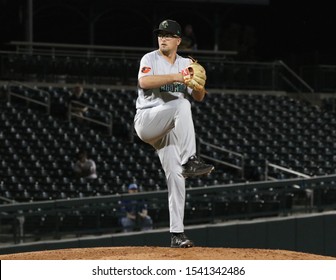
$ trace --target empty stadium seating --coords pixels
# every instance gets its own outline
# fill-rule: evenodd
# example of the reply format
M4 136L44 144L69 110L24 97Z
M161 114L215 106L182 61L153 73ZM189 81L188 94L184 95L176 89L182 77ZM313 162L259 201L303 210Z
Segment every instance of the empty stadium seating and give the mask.
M84 147L97 162L101 183L116 181L118 186L133 180L141 180L144 188L152 189L165 187L164 177L159 163L150 147L137 139L124 143L133 132L132 125L136 95L134 91L120 90L122 91L87 89L84 95L88 105L112 113L114 120L114 135L110 137L101 131L86 124L74 122L70 123L56 115L45 115L40 111L23 105L17 106L15 102L2 104L3 110L1 116L3 129L1 136L5 149L2 165L7 167L10 175L15 164L6 161L20 157L13 176L20 170L28 174L35 174L39 172L47 185L49 177L49 183L69 179L69 171L77 148ZM265 160L310 175L329 174L334 172L336 159L333 154L336 119L335 114L330 111L324 112L306 103L285 96L242 94L214 94L208 96L206 101L201 103L192 102L193 106L195 127L199 138L205 141L241 154L245 157L246 173L246 180L258 180L264 173ZM206 178L188 180L191 186L229 183L240 179L232 170L226 172L220 167L221 172L215 173ZM69 88L42 88L51 94L52 106L62 106L69 95ZM210 156L217 158L222 155L209 150ZM142 162L148 162L148 167L143 169ZM237 159L227 158L237 164L240 164ZM43 169L49 169L47 174Z
M51 111L50 115L43 109L13 99L10 104L4 98L0 104L1 111L0 134L1 174L0 195L5 198L19 202L99 196L126 192L126 186L132 182L138 183L143 191L166 189L165 178L158 159L153 149L133 135L133 118L135 110L136 91L86 88L84 97L88 105L113 114L113 136L108 135L105 130L85 122L69 121L60 113L69 95L70 88L49 87L40 88L50 94L52 106L57 109ZM243 155L245 162L245 177L234 169L217 164L214 172L207 177L191 178L187 180L187 187L192 188L245 181L255 181L264 179L265 160L311 176L335 173L336 161L333 151L335 147L336 115L332 110L323 110L304 102L293 99L285 95L235 94L214 93L208 95L203 103L191 101L196 132L199 139ZM200 205L189 196L186 207L186 217L195 217L200 221L214 209L217 214L222 217L239 213L270 211L278 209L283 202L290 208L292 196L281 198L275 191L257 194L252 192L223 194L223 198L204 205L204 199ZM77 179L72 176L72 165L78 148L85 148L97 164L98 180ZM75 213L72 217L60 217L59 228L65 231L70 230L74 223L84 225L82 219L89 219L84 224L88 226L95 217L77 217ZM240 165L240 160L229 155L225 155L207 148L205 153L216 159L224 159L233 164ZM102 227L110 221L117 223L115 214L106 213L97 219L99 223L91 226ZM288 174L270 170L270 175L279 179L288 178ZM159 222L163 214L162 209L153 207L152 212ZM13 87L17 93L29 96L30 92L20 87ZM327 189L321 193L321 199L327 199ZM38 221L47 227L48 217ZM333 194L333 187L329 193Z

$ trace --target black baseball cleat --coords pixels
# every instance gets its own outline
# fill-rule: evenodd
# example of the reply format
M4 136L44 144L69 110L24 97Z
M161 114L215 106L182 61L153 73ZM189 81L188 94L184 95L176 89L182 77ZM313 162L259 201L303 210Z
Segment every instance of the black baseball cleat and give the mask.
M187 236L183 233L172 233L171 238L171 247L174 248L190 248L194 246L193 242L187 238Z
M206 164L199 159L195 156L191 156L193 157L190 157L187 163L183 165L182 166L183 169L182 174L185 178L190 177L198 176L208 174L214 169L214 166L209 164Z

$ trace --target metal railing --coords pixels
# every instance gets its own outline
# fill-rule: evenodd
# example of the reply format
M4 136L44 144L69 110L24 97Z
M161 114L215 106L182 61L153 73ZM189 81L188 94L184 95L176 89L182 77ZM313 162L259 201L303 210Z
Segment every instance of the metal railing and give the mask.
M297 176L298 177L306 178L310 178L312 177L308 175L288 168L271 163L270 162L266 160L265 163L265 180L271 180L275 181L279 179L269 176L269 167L289 173Z
M21 99L26 100L26 104L29 105L29 103L33 103L41 106L46 108L46 113L50 115L51 105L51 100L50 93L46 91L40 89L36 89L28 86L22 83L16 82L17 81L13 81L8 84L8 93L7 91L8 102L12 103L11 102L13 97L15 97ZM40 94L44 95L42 97L43 101L36 98L34 98L30 96L26 96L21 93L22 92L18 93L13 92L13 87L17 87L24 88L34 93Z
M102 126L106 127L108 130L109 135L112 135L113 129L113 117L111 113L104 111L101 110L88 105L77 101L71 101L68 108L68 119L70 123L73 117L74 117ZM86 116L87 113L91 113L89 112L92 111L96 112L105 117L106 121L101 121L97 118L89 117L91 116ZM87 108L86 112L81 113L73 110L74 105L77 105L84 108Z
M320 92L329 93L334 95L334 94L336 90L336 65L331 65L320 64L316 65L304 65L300 67L300 75L304 80L309 81L310 84L314 87L315 91Z
M109 135L112 135L113 131L113 117L111 113L93 107L86 104L75 101L70 101L68 108L68 117L69 123L75 117L107 128ZM36 89L27 85L23 83L13 81L8 84L7 99L11 103L13 97L25 100L27 104L32 103L39 105L46 108L46 113L49 114L51 113L51 97L49 92L40 89ZM73 105L75 105L87 108L87 110L91 111L98 113L99 116L93 117L85 115L73 110ZM30 94L24 95L21 91L22 89L26 89L33 93L37 93L43 95L42 101L38 99L30 96L34 94ZM13 91L15 87L21 88L19 93ZM103 117L104 121L99 120L99 117Z
M281 60L278 61L279 66L281 66L281 71L279 71L279 77L295 92L308 92L313 93L314 89L301 77L292 69L286 64Z
M239 170L242 178L244 178L245 174L245 159L244 155L212 144L204 141L203 140L199 140L198 146L199 156L205 159L233 168ZM229 156L233 156L239 159L239 165L225 160L221 160L217 158L209 156L203 153L202 154L203 150L200 146L204 145L209 148L219 151Z
M50 55L55 56L59 55L66 56L84 56L88 58L95 57L108 57L137 58L145 53L154 50L152 48L121 46L88 45L82 44L65 44L51 43L35 42L13 41L8 44L15 48L16 53L21 53L43 55ZM226 50L221 51L205 50L178 50L182 53L188 53L197 55L197 59L211 58L226 59L231 56L236 56L239 52Z
M40 81L74 83L80 81L97 84L111 84L136 85L137 75L140 58L147 52L154 49L151 48L101 46L19 42L11 42L10 46L15 47L15 51L0 51L0 75L6 79L23 80L33 79ZM300 93L314 93L313 88L292 69L281 60L268 62L248 61L237 61L233 60L237 52L225 51L215 51L203 50L187 51L180 50L180 54L194 56L205 68L208 74L207 87L212 88L284 91Z
M16 201L15 200L6 198L7 197L0 196L0 201L4 201L6 203L15 203Z
M296 176L300 178L311 178L311 176L285 167L274 164L271 163L266 160L265 163L265 180L269 180L276 181L279 179L269 176L269 168L272 168L276 170L280 170L285 172ZM305 194L308 200L310 200L310 204L312 208L314 204L314 192L310 189L306 188L308 189L305 189ZM298 185L293 185L294 188L298 189L302 188Z

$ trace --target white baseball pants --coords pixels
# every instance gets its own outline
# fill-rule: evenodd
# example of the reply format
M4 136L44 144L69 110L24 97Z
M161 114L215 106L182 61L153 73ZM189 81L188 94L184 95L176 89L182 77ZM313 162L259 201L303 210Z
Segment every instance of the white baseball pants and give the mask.
M196 153L196 143L194 126L192 118L191 107L190 101L180 98L152 108L138 110L134 119L135 125L135 129L138 135L143 141L152 145L156 150L160 159L166 178L168 190L168 196L170 223L170 231L175 233L184 232L184 222L183 224L186 192L185 189L185 179L182 175L182 165L186 163L190 157Z

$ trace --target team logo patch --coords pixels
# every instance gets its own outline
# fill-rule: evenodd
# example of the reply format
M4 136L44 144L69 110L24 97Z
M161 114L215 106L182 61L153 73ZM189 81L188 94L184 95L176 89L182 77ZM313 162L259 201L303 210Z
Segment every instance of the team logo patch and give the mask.
M151 68L149 67L143 67L141 70L142 73L147 73L151 71Z

